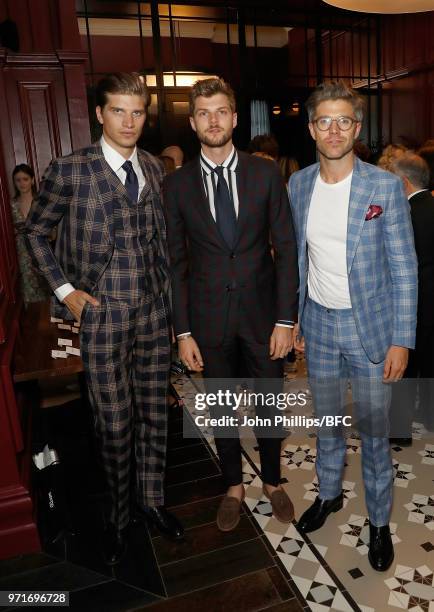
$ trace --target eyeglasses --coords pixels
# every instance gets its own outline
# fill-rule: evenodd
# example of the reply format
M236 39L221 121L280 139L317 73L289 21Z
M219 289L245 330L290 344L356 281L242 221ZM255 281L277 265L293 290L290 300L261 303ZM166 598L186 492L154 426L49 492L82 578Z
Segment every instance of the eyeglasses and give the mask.
M340 130L345 131L349 130L357 120L351 117L343 116L335 118L328 116L323 116L312 121L320 131L325 131L329 130L333 122L337 122L336 123Z

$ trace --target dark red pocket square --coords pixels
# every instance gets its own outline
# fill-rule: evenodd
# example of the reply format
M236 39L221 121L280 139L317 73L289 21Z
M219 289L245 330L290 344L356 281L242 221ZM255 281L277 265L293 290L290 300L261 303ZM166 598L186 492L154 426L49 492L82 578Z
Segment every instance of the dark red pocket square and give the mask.
M364 220L368 221L374 218L378 217L382 214L383 210L381 206L371 204L368 209L367 213Z

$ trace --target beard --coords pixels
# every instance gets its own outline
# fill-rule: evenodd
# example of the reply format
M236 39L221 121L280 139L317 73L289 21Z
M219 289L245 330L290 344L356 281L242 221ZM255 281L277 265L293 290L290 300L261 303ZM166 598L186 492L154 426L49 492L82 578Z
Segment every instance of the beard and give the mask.
M203 144L209 147L216 148L222 147L226 145L232 138L233 130L228 130L223 132L220 136L213 138L212 136L208 136L205 132L197 132L198 138L201 144Z

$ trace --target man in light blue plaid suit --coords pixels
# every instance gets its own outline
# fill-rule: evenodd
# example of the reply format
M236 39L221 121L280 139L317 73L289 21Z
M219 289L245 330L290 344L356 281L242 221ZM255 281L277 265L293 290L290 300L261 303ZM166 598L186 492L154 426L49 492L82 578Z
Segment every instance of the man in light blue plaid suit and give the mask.
M369 560L375 570L384 571L391 565L394 555L389 526L392 498L393 473L388 436L388 410L390 403L390 382L401 378L406 368L409 348L413 348L415 340L417 295L417 265L408 203L399 180L391 174L359 160L353 153L353 145L360 132L364 106L358 94L339 81L321 84L312 94L306 104L309 118L309 129L318 149L319 162L293 174L289 182L289 191L297 237L300 273L298 348L305 349L309 380L317 416L342 416L349 379L351 383L353 410L362 442L362 467L370 529ZM316 469L319 483L319 493L313 505L305 511L298 523L299 530L306 533L319 529L330 515L343 507L342 479L346 446L342 428L320 428L318 432Z

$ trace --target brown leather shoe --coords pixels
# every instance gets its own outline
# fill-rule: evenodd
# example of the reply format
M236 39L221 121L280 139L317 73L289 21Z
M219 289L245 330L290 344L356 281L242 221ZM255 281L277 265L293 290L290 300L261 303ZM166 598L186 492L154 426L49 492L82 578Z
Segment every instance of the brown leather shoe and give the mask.
M264 485L263 490L264 495L270 500L274 517L278 520L283 523L290 523L294 518L294 508L293 504L290 499L286 493L283 489L278 489L269 494Z
M218 509L216 521L219 530L225 532L233 530L238 524L240 520L240 515L241 505L245 496L245 491L243 490L242 498L241 501L234 497L226 495L223 498Z

